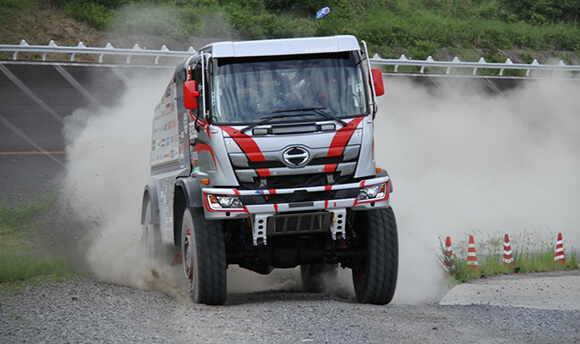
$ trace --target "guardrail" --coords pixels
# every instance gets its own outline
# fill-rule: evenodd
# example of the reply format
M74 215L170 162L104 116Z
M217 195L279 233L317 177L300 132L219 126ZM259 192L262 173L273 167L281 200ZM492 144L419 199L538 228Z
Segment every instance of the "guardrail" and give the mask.
M42 61L47 61L47 54L51 53L64 54L70 54L70 62L75 62L76 54L98 55L98 63L103 63L103 56L126 56L125 63L131 65L131 57L135 56L148 57L153 57L153 64L158 65L160 57L179 58L189 57L197 52L191 47L186 51L171 51L164 44L159 50L143 49L136 43L131 49L123 48L114 48L111 43L107 43L104 47L87 47L80 41L77 46L58 46L52 39L47 46L39 45L29 45L24 39L17 45L0 45L0 52L13 52L13 60L18 60L19 53L42 53Z
M425 60L409 60L404 54L398 59L386 59L380 58L377 54L371 58L371 63L375 65L390 66L394 67L394 72L397 73L400 66L404 66L419 67L419 74L425 74L426 68L430 67L435 68L444 69L446 74L451 74L452 69L472 69L472 75L478 75L479 69L499 70L499 76L504 76L504 70L514 70L525 71L525 76L530 76L533 71L551 72L551 76L557 73L565 73L571 76L579 77L580 65L566 65L561 59L556 65L545 64L541 64L535 58L531 64L519 63L514 63L508 58L505 63L496 63L488 62L482 57L476 62L465 62L456 57L451 61L436 61L430 56Z
M387 66L391 70L387 72L402 73L399 67L413 67L410 72L416 74L453 74L456 70L460 74L466 70L471 70L471 75L477 75L481 69L492 70L499 70L498 76L504 76L505 70L515 70L525 72L525 76L530 76L533 71L547 72L553 75L560 73L565 76L576 78L580 77L580 65L567 65L561 60L556 64L541 64L536 60L529 64L521 63L514 63L509 58L503 63L488 62L482 57L476 62L465 62L456 57L451 61L436 61L430 56L425 60L412 60L403 55L398 59L385 59L376 55L371 58L371 63L376 66ZM17 45L0 45L0 52L13 52L13 60L17 60L20 53L42 53L42 61L46 61L48 53L70 54L70 62L75 62L76 55L98 55L98 63L103 63L103 56L125 56L125 64L132 64L132 56L152 57L154 61L140 61L140 64L159 64L160 57L177 58L183 58L196 53L195 49L191 47L186 51L170 51L164 44L159 50L143 49L136 43L131 49L123 48L115 48L108 42L105 47L87 47L80 41L77 46L58 46L52 39L48 45L30 45L24 39Z

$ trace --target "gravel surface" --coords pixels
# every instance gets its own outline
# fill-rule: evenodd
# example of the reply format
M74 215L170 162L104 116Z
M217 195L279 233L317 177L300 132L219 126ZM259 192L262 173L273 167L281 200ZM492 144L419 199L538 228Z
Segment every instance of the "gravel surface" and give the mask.
M160 292L142 290L100 282L87 278L81 278L67 282L29 288L22 294L0 296L0 342L8 343L416 343L424 341L431 343L580 343L580 310L559 310L510 306L474 305L440 305L436 304L375 306L358 304L329 294L314 294L292 291L274 291L243 294L229 294L227 305L217 307L198 305L178 300Z

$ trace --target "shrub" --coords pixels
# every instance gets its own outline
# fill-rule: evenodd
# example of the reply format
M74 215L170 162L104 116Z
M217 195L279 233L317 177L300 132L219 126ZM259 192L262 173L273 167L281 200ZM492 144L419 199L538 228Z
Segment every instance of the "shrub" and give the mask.
M502 0L506 8L521 20L537 25L542 25L561 22L578 23L580 19L580 0Z

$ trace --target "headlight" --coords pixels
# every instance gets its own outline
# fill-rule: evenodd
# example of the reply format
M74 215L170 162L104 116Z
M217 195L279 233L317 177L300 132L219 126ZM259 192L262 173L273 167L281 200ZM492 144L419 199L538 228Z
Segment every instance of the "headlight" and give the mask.
M359 200L366 200L381 199L385 198L386 194L386 183L381 183L383 184L379 184L365 187L361 189L357 198Z
M235 209L243 209L244 207L242 202L239 197L234 196L214 195L208 195L207 197L209 205L212 210L221 210L226 209L230 210Z

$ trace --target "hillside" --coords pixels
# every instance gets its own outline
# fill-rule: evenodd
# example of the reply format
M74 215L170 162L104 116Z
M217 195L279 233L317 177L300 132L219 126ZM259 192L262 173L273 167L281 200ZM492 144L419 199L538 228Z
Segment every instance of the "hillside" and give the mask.
M80 41L89 46L104 46L108 41L117 47L132 47L136 42L142 47L159 49L163 43L173 50L187 49L190 45L197 49L209 41L345 34L353 34L368 42L372 53L391 58L405 54L408 58L424 59L429 55L438 60L447 60L455 56L467 61L475 61L482 56L491 62L503 62L509 57L515 62L530 62L537 58L541 63L548 63L555 59L562 59L567 63L580 64L580 0L363 0L357 1L335 0L66 0L0 0L0 44L17 44L24 38L31 44L47 44L51 39L60 45L75 45ZM330 6L330 13L322 19L315 19L316 11L325 6Z

